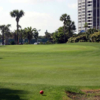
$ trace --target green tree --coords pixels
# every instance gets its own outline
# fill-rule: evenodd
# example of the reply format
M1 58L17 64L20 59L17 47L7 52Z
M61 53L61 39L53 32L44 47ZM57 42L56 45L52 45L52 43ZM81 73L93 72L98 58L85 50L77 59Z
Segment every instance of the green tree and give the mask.
M88 23L86 21L84 25L85 31L86 32L88 27Z
M20 10L12 10L14 11L10 12L11 17L15 17L16 18L17 26L17 45L18 43L18 35L19 23L20 18L24 15L24 11L22 10L18 11Z
M52 39L52 35L53 34L49 33L46 29L45 36L48 40L50 42Z
M2 35L0 33L0 39L2 39Z
M88 41L91 41L91 39L90 35L94 33L94 32L98 32L98 30L94 29L88 29L86 33L86 37Z
M59 27L57 31L53 33L53 40L57 43L64 43L66 39L66 33L64 36L63 27Z
M23 37L25 31L22 29L20 29L19 32L19 37L21 41L21 44L23 44L23 39L24 35Z
M2 33L2 45L4 45L4 29L5 25L1 25L0 28L0 29Z
M33 32L35 29L36 28L28 27L24 29L24 38L25 36L28 40L29 45L31 40L32 40L33 36Z
M67 31L70 37L71 37L74 30L76 30L76 29L75 25L73 21L71 21L70 16L66 14L64 14L60 17L60 21L63 21L63 26L64 24L63 30L64 28L64 40L66 43L65 39L65 35Z
M34 29L33 35L37 42L38 42L39 31L41 30Z
M70 15L64 14L60 17L60 21L63 21L64 29L64 42L65 40L65 35L66 29L65 31L66 22L70 20L69 17L69 16Z
M75 23L72 21L70 21L66 23L66 27L65 27L67 32L68 32L69 37L72 37L74 32L76 29Z
M8 45L8 43L9 45L8 40L10 36L10 31L9 27L12 25L9 24L5 26L5 44Z
M6 42L5 44L8 44L8 38L10 33L10 29L8 28L12 25L9 24L7 25L2 25L1 24L0 29L2 33L2 45L4 45L4 36L6 40Z

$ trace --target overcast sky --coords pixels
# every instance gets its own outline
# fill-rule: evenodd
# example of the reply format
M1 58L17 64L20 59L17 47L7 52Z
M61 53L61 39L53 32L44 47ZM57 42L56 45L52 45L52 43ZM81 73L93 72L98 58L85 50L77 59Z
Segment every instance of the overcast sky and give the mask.
M13 19L10 15L10 12L16 9L21 10L22 10L26 13L25 14L20 20L19 25L23 26L21 27L23 28L32 26L30 27L34 28L41 29L41 32L40 30L39 35L44 35L44 34L47 29L49 33L50 31L51 33L55 31L61 26L63 25L63 21L62 23L59 19L61 15L65 13L71 16L72 21L74 21L77 28L77 0L0 0L0 25L7 24L11 24L11 28L10 28L12 31L16 29L16 22L14 17Z

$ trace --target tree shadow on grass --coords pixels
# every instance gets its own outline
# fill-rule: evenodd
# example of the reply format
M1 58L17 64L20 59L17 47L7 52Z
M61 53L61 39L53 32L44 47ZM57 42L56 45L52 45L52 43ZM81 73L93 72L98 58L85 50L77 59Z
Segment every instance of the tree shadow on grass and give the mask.
M27 100L25 97L27 93L28 95L28 92L21 90L14 90L6 88L0 88L0 100Z

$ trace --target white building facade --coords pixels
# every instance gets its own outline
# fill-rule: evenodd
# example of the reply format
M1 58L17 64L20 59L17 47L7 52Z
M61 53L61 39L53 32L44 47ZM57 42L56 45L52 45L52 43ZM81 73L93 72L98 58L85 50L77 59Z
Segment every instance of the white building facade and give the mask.
M87 29L93 28L98 29L100 29L100 0L78 0L78 32L82 31L80 30L85 30L86 31L85 27L84 29L84 25L87 21L88 25L88 28Z

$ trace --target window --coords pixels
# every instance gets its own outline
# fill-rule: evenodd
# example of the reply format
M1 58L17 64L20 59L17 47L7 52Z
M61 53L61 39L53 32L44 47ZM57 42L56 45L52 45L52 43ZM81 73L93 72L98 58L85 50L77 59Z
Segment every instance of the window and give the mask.
M88 1L88 3L92 3L92 1Z

